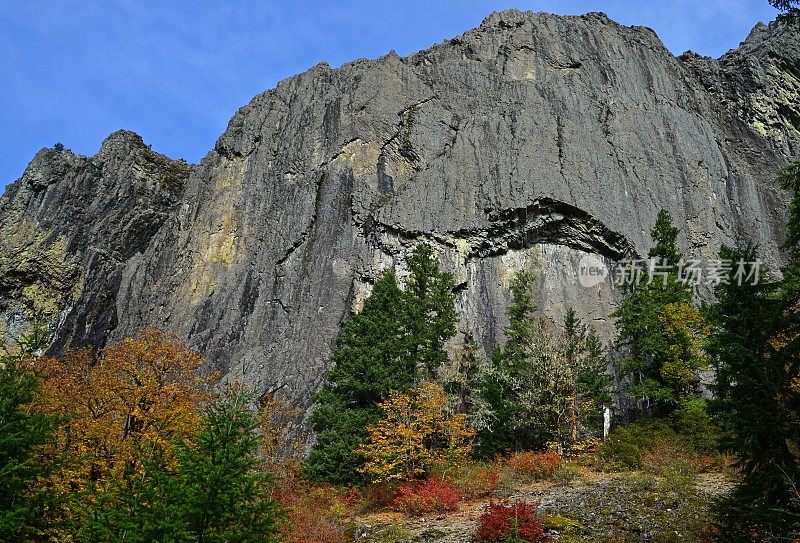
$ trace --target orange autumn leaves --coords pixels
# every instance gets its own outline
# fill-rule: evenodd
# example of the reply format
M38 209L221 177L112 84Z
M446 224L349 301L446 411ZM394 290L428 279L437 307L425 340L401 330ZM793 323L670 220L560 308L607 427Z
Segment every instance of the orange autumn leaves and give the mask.
M42 411L58 414L66 419L46 452L54 458L64 460L65 469L59 470L51 484L65 491L84 491L87 485L104 486L106 481L132 478L141 471L143 458L157 454L169 455L171 440L192 435L199 421L197 406L207 398L207 387L214 377L198 377L198 370L202 363L202 356L175 338L156 330L146 330L134 339L129 338L94 353L88 349L72 350L60 358L42 358L36 363L44 379L39 401Z

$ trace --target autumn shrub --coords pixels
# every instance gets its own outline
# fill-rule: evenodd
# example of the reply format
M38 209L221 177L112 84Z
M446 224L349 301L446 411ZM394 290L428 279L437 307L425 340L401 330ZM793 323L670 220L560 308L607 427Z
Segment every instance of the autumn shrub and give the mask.
M694 471L718 471L724 469L729 463L729 459L713 448L717 438L714 426L705 414L703 402L699 402L688 401L678 408L669 419L643 418L628 426L615 428L605 442L598 448L596 456L598 463L603 469L614 470L633 470L644 469L658 474L662 465L667 465L677 458L692 464Z
M494 495L500 486L501 480L501 467L499 462L486 463L480 462L466 462L459 465L445 473L440 474L436 472L433 474L443 476L457 487L460 491L465 499L471 499L482 498Z
M434 513L442 513L457 510L458 505L462 498L461 492L451 483L437 478L423 481L417 481L406 483L400 486L397 497L391 503L392 509L413 516Z
M707 413L706 401L698 399L689 399L683 401L668 418L656 418L644 417L627 426L615 428L607 440L597 449L597 457L601 466L606 469L619 470L632 470L646 468L648 463L663 461L677 455L690 460L698 470L719 469L723 468L727 462L717 449L717 443L720 438L720 430Z
M377 509L381 509L392 506L390 505L398 495L399 482L389 482L387 483L376 483L368 485L362 492L360 510L367 512Z
M688 465L692 465L692 461L695 456L683 445L674 441L663 439L657 439L646 449L641 452L641 468L653 474L659 475L679 461Z
M602 438L591 437L583 440L568 444L564 448L564 456L575 460L584 459L590 457L596 452L603 442Z
M693 460L694 469L699 473L720 472L724 473L729 477L734 478L739 474L738 470L735 466L735 460L731 455L722 453L707 453L696 456Z
M306 482L298 479L284 479L275 492L275 498L279 500L287 512L282 534L284 543L345 543L351 540L349 533L349 519L355 506L351 496L338 490L331 486L313 486Z
M522 502L511 503L503 502L498 503L490 502L486 511L480 518L472 539L479 543L534 543L543 541L547 539L544 533L543 527L537 515L538 504Z
M506 460L506 465L517 474L527 481L543 480L550 478L562 463L562 457L557 452L551 451L545 452L525 452L515 453Z

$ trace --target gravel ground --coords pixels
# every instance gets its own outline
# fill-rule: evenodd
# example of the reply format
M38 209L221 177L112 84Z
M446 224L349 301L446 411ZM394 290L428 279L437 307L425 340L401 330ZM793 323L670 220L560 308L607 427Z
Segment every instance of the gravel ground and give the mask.
M509 495L508 499L540 503L540 514L551 518L551 525L574 524L570 527L553 527L548 533L555 539L567 542L600 542L605 541L670 543L684 541L697 541L697 532L708 519L708 504L710 499L730 489L732 483L720 474L701 474L693 481L678 481L639 474L592 474L566 486L547 484L531 485ZM359 519L358 540L373 543L462 543L469 542L478 520L485 508L486 501L463 504L457 513L410 519L394 513L384 513Z

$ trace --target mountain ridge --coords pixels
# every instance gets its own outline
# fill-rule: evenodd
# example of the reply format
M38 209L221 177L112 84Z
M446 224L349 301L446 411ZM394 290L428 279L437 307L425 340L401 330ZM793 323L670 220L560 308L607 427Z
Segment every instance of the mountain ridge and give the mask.
M403 58L391 53L373 61L357 60L335 69L320 64L258 95L234 114L225 131L197 166L154 153L132 131L113 132L92 158L43 149L0 200L0 319L12 332L25 326L31 307L46 315L54 331L53 354L75 345L99 346L152 325L176 333L206 354L208 365L229 375L244 375L263 392L277 391L304 405L319 386L340 322L360 306L377 276L391 268L404 278L404 256L419 242L431 243L456 280L462 332L474 335L488 351L502 339L508 276L521 267L539 272L537 299L546 315L557 320L569 304L611 340L609 315L620 295L606 283L589 290L579 286L574 268L582 255L595 254L609 264L626 255L645 254L657 209L668 208L687 236L680 241L686 253L712 259L719 244L748 231L774 269L781 261L785 198L769 181L776 169L798 154L800 143L800 81L797 30L777 22L755 28L741 46L716 60L688 53L675 58L649 28L621 26L604 15L558 16L512 10L490 14L478 28Z

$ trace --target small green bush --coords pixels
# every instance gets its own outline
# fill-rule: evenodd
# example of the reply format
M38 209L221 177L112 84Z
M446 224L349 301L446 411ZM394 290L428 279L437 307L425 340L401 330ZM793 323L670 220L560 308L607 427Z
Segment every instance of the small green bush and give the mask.
M680 438L665 419L643 418L628 426L616 428L598 450L598 457L602 466L607 469L624 470L637 470L643 467L642 454L652 448L657 441L669 442L679 442Z
M412 533L408 529L401 525L396 523L393 523L388 525L372 536L369 537L367 541L371 543L404 543L412 539Z
M672 427L684 443L697 453L706 453L715 452L718 448L720 433L719 427L714 422L708 413L706 401L696 398L691 398L683 401L679 407L672 413L671 418Z
M717 447L720 437L720 430L708 414L706 401L693 398L685 400L668 418L642 418L627 426L615 428L609 437L598 449L597 458L604 469L619 470L627 470L650 469L653 459L658 463L668 463L674 458L684 459L699 466L719 464L718 460L724 464L724 460L719 453Z
M572 464L562 463L553 473L551 477L554 482L559 485L568 485L580 476L581 473L580 468Z
M690 497L694 489L696 475L690 463L682 459L678 459L670 465L662 469L661 476L657 489L664 497L668 499L675 505L682 503Z

